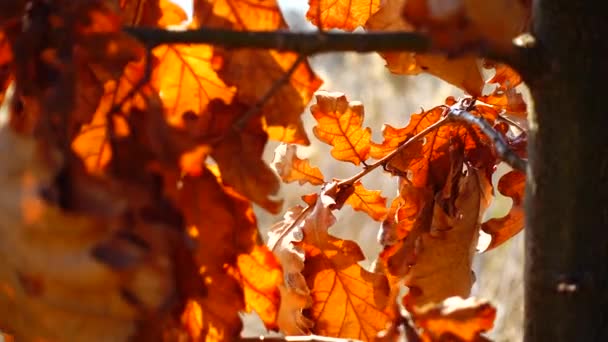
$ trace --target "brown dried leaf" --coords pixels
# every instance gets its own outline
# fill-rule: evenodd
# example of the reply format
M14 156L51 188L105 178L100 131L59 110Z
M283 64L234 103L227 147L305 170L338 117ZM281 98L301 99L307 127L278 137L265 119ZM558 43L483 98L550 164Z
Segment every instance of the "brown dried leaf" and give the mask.
M527 119L527 107L522 94L514 88L505 88L497 87L491 94L477 97L477 100L483 102L492 106L499 110L503 110L507 113L523 119Z
M411 75L415 75L423 72L427 72L440 78L458 87L463 89L473 96L481 95L484 82L475 57L466 57L450 59L440 55L420 54L405 52L388 52L380 54L387 61L387 66L391 72L398 74ZM383 4L378 12L371 17L364 27L369 31L414 31L414 26L402 18L401 13L407 0L387 0Z
M306 15L307 19L315 25L324 29L332 29L336 28L351 31L365 24L370 16L374 14L380 7L381 0L339 0L335 1L327 0L309 0L309 9Z
M315 185L320 185L324 183L324 177L319 168L310 166L308 159L300 159L297 155L296 151L297 149L296 145L289 145L283 144L275 149L275 154L272 166L284 182L288 183L296 181L301 185L308 183Z
M364 212L370 216L373 219L377 221L383 220L386 216L388 211L386 207L386 198L381 196L381 191L377 190L367 190L359 180L354 185L354 191L348 198L345 203L346 203L352 206L354 210Z
M363 106L360 102L356 101L349 102L344 94L340 93L332 93L321 91L316 94L317 103L311 106L311 111L318 124L313 129L315 136L320 140L332 146L331 155L338 160L351 162L356 165L363 163L369 158L370 150L371 128L362 128L364 117L364 110Z
M478 341L481 333L489 331L493 326L496 315L496 310L488 301L484 300L476 299L472 297L465 299L458 297L450 297L437 304L431 304L412 310L412 318L417 326L423 329L421 339L428 342L437 341L453 340L462 341Z
M468 168L466 175L460 175L462 164L456 163L453 169L455 189L444 188L444 193L439 193L436 197L433 209L433 218L430 224L429 230L421 232L411 232L406 239L404 246L410 245L415 248L409 252L414 254L414 261L405 278L404 284L409 287L410 291L404 300L407 307L418 306L428 303L441 301L451 296L457 296L468 297L474 281L473 273L471 269L473 257L479 235L480 221L486 208L489 204L492 186L484 176L474 169ZM447 193L454 191L458 193Z
M524 228L525 222L525 214L523 206L523 200L525 189L525 174L519 171L512 171L502 176L498 183L498 191L502 194L509 197L513 200L512 206L509 212L504 217L491 219L482 224L483 231L493 236L490 244L485 251L490 250L500 245L518 233Z

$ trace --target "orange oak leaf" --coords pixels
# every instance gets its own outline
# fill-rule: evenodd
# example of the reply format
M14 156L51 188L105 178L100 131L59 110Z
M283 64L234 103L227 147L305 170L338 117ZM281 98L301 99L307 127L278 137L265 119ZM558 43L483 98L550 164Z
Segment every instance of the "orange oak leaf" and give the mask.
M186 222L196 243L195 260L200 267L201 274L206 284L210 284L207 295L199 298L193 298L199 306L202 313L202 320L199 332L205 341L228 340L238 337L241 329L241 322L237 312L247 309L257 310L269 326L274 328L279 299L278 286L282 278L279 266L265 248L257 245L257 235L256 220L249 202L229 188L222 187L210 171L206 170L198 177L186 177L181 179L179 188L166 185L165 190L175 205L181 208ZM174 182L168 181L167 184L175 184L179 178L175 177Z
M313 333L332 337L353 338L367 341L372 340L388 321L387 309L389 294L388 281L384 275L368 272L357 263L365 258L360 248L354 241L341 240L329 235L327 229L336 221L330 209L336 203L326 192L322 192L313 209L302 225L303 240L295 244L304 251L306 256L305 266L302 273L306 279L313 300L307 316L315 323ZM331 194L336 189L330 186L327 191Z
M474 298L472 297L465 299L458 297L450 297L437 304L430 304L423 307L414 309L411 315L416 326L422 328L421 340L427 342L448 340L452 340L455 338L459 341L478 341L481 333L486 332L492 329L496 315L496 310L488 301Z
M498 191L502 194L509 197L513 200L512 207L505 217L491 219L483 223L482 227L483 231L491 235L492 239L486 251L490 250L500 245L518 233L524 228L525 222L525 215L523 205L523 200L525 189L525 174L519 171L512 171L502 176L498 183Z
M297 54L284 52L245 49L235 50L228 50L213 48L212 66L226 85L236 88L235 98L240 102L249 106L255 106L285 75L298 59ZM309 143L300 117L315 91L320 87L321 81L313 72L307 62L302 62L295 69L288 81L276 91L274 95L264 103L260 112L270 139L291 143L305 144ZM204 27L213 27L238 30L269 31L286 29L287 26L280 11L276 0L264 0L254 3L243 0L194 0L195 9L193 23L195 28Z
M288 183L296 181L301 185L307 183L315 185L320 185L324 183L324 177L319 168L310 166L308 159L300 159L297 155L297 149L296 145L291 145L281 144L275 151L275 156L272 165L284 182Z
M484 82L475 57L466 57L451 59L441 55L423 54L419 54L407 52L388 52L380 54L386 61L390 71L397 74L414 75L424 72L434 75L458 87L463 89L473 96L481 95ZM381 6L380 10L371 17L366 23L365 28L369 31L414 31L414 26L402 18L401 12L407 0L387 0Z
M307 332L333 337L354 338L368 341L373 339L388 321L387 307L389 290L386 276L366 271L358 264L364 257L358 245L354 241L341 240L329 235L327 229L336 222L331 210L335 203L336 183L332 183L314 198L315 202L307 208L296 207L287 214L284 221L274 226L269 234L269 244L284 266L290 270L285 272L285 290L281 293L286 295L283 299L290 310L284 310L288 334ZM301 309L306 309L302 317Z
M517 72L507 65L500 63L495 63L487 60L483 63L485 68L495 68L495 74L485 83L493 84L497 84L504 88L513 88L521 84L522 80L521 76Z
M354 185L354 192L347 198L346 203L353 207L354 210L365 212L367 214L373 219L377 221L383 220L386 216L388 211L386 207L386 198L381 196L381 191L373 190L367 190L359 180Z
M527 118L527 107L522 94L514 88L507 88L497 87L491 94L478 97L477 99L498 109L503 110L507 113L521 118Z
M411 181L412 185L421 188L430 186L436 191L442 188L450 171L450 154L456 151L464 155L466 161L476 167L482 167L490 175L497 160L490 139L477 128L456 123L449 122L428 133L428 134L401 151L386 164L386 169L394 174L404 177ZM411 114L409 124L403 128L383 127L383 133L386 139L380 144L372 143L371 155L376 158L381 158L398 146L429 126L439 121L446 111L446 107L439 106L419 114ZM497 112L490 107L484 106L476 106L470 111L474 114L481 116L491 123L495 121Z
M363 163L369 158L370 150L371 128L362 128L364 117L364 110L363 106L360 102L356 101L349 102L344 94L321 91L316 94L317 103L311 106L311 110L313 117L317 120L317 125L313 129L315 136L320 140L332 146L331 155L338 160L351 162L356 165Z
M381 0L339 0L335 1L325 0L309 0L309 9L306 15L307 19L315 25L324 29L332 29L336 28L351 31L365 24L370 16L374 14L379 9Z
M167 0L120 0L119 5L121 10L121 14L125 23L131 26L141 26L166 28L174 25L178 25L187 20L187 16L183 9L177 5L175 1Z

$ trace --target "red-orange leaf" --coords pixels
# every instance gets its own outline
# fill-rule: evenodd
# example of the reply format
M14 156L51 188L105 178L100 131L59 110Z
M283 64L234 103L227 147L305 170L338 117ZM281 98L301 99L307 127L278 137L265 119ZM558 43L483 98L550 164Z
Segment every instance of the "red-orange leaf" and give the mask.
M306 15L307 19L315 25L324 29L331 29L335 28L350 31L365 24L370 16L374 14L379 9L381 0L309 0L309 9Z
M494 92L488 95L478 97L477 99L498 109L502 109L507 113L518 117L525 118L527 117L527 107L522 94L514 88L503 88L497 87Z
M525 222L523 203L523 198L525 190L525 174L519 171L512 171L502 176L498 184L498 189L500 193L513 199L512 207L506 216L499 218L493 218L482 224L483 231L491 235L492 239L486 251L494 248L500 245L518 233L524 228Z
M297 155L296 151L297 149L296 145L287 145L283 144L275 149L275 157L272 165L284 182L288 183L296 181L301 185L307 183L307 182L314 185L320 185L324 183L324 177L318 167L312 167L307 159L300 159Z
M493 326L496 315L496 310L488 301L472 298L464 299L457 297L451 297L439 303L432 304L413 310L412 315L412 319L417 326L423 329L421 335L422 341L426 342L450 340L454 340L455 338L459 341L468 342L478 341L481 333L489 331Z
M332 93L321 91L316 94L317 103L311 107L311 111L318 124L312 129L317 138L333 147L331 151L332 156L338 160L351 162L356 165L363 163L367 160L370 154L370 148L371 128L362 128L364 117L364 109L362 103L355 101L349 102L344 94L340 93Z
M386 198L381 196L381 191L373 190L367 190L359 180L354 185L354 191L348 198L345 203L351 205L355 210L364 212L377 221L383 220L385 218L388 211L386 207Z

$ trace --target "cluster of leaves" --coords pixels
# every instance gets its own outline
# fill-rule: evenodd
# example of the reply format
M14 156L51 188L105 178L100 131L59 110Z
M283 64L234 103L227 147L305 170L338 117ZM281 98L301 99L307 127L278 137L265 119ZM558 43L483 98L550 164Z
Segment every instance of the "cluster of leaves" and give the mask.
M453 119L452 108L460 107L488 123L520 157L525 157L525 133L507 117L525 115L525 105L514 87L522 81L505 65L495 65L494 92L482 96L483 81L476 57L452 58L403 52L384 54L389 70L407 75L427 71L467 91L472 97L459 101L449 98L446 103L413 116L404 128L383 127L383 142L372 142L370 128L364 128L364 107L337 93L318 92L311 112L317 122L313 135L333 147L331 154L336 160L364 166L361 172L348 179L327 181L319 170L297 156L295 144L309 144L300 115L322 83L302 57L294 53L251 49L229 50L207 45L177 44L148 48L123 31L124 27L153 27L173 30L217 28L239 31L274 31L288 28L275 0L195 0L192 20L171 0L31 0L0 3L0 49L2 114L7 122L0 130L0 183L3 189L0 201L0 329L24 341L188 340L228 341L237 339L241 330L240 312L256 311L269 329L279 329L286 334L310 334L370 340L394 338L401 326L418 338L429 341L449 337L469 341L491 327L495 310L484 301L447 299L453 296L468 297L473 280L470 266L480 229L491 235L490 249L499 245L524 227L521 203L525 175L515 170L502 177L497 189L515 201L507 217L480 222L492 195L491 175L500 161L494 149L495 139L478 127ZM526 21L527 6L519 3L508 23L486 20L511 1L460 1L458 6L438 8L425 1L379 0L337 1L311 0L307 18L322 28L427 31L438 49L454 52L468 45L488 44L504 51ZM273 197L281 186L278 176L260 157L269 138L290 144L274 165L282 180L323 185L317 194L303 196L304 205L287 210L284 220L272 228L267 246L261 240L251 203L278 214L282 203ZM364 257L356 242L338 239L327 231L337 221L332 213L346 204L383 223L380 239L384 248L371 271L358 264ZM377 191L365 189L359 179L381 166L399 181L399 194L390 203ZM397 300L403 284L410 290L405 298Z

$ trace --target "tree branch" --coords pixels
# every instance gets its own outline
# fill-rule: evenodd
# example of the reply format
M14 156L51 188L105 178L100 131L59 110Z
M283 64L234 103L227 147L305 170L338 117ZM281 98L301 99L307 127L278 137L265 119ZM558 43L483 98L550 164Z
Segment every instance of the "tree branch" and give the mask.
M328 32L301 32L279 31L239 31L210 28L206 28L195 30L173 31L154 28L128 27L124 30L151 48L163 44L177 44L182 43L207 44L229 48L245 48L272 49L282 51L291 51L306 55L328 52L350 51L361 52L394 51L431 52L431 40L423 34L412 32L376 32L354 33Z

